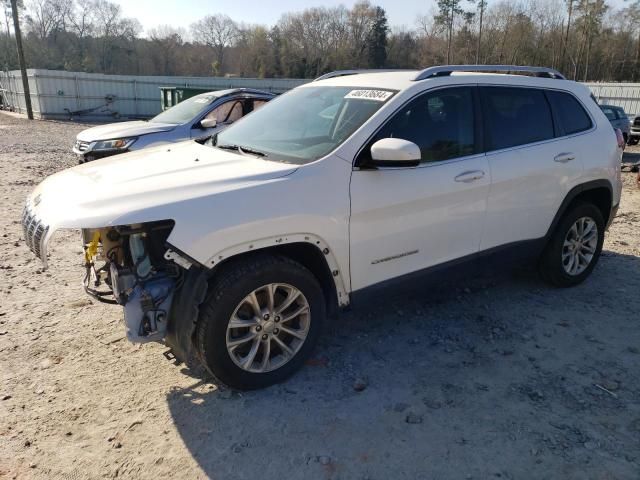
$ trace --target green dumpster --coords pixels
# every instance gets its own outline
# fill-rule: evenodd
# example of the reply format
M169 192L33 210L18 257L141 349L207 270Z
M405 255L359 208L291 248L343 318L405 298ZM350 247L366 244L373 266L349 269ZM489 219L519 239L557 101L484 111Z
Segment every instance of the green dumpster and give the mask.
M163 111L186 99L197 95L203 93L218 90L214 88L205 88L201 87L197 88L193 87L160 87L161 93L161 107Z

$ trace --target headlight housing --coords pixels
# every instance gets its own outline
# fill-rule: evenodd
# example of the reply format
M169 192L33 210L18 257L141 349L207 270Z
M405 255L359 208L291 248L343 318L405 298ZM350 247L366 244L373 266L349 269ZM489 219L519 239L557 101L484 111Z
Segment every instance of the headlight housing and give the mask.
M138 138L124 138L99 141L96 142L92 150L96 151L103 150L124 150L129 148Z

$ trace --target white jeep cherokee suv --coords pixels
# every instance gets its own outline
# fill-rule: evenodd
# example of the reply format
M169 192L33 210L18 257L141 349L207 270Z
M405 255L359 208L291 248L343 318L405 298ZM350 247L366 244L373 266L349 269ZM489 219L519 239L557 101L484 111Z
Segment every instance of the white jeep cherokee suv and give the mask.
M621 194L620 167L622 151L611 126L585 86L564 79L558 72L546 68L506 66L446 66L417 71L374 72L335 72L288 92L204 143L192 141L135 152L77 166L48 177L29 195L23 215L25 242L47 264L47 245L56 229L82 229L86 269L85 290L95 298L123 306L127 336L133 341L164 341L180 359L199 358L218 379L237 389L259 388L281 381L298 369L313 350L327 313L348 305L355 293L465 260L517 250L535 256L544 279L563 288L581 283L592 271L601 253L605 230L615 214Z

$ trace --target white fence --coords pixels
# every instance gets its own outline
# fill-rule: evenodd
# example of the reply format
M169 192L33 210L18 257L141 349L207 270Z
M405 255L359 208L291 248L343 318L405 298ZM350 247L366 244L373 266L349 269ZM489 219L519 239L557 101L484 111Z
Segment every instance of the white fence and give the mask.
M600 104L608 104L618 106L623 108L627 114L631 114L640 115L640 83L586 83Z
M239 87L255 88L276 93L281 93L308 81L299 79L265 79L213 77L132 76L128 75L109 75L35 69L27 69L28 77L34 114L37 118L61 119L80 118L87 120L101 120L125 118L146 118L158 114L161 109L161 100L160 87L191 87L215 90ZM0 88L6 102L17 112L25 113L26 109L20 71L0 72Z
M37 69L28 69L28 75L33 109L35 117L59 119L81 118L87 120L103 120L125 118L147 118L160 112L161 107L159 87L205 87L214 90L237 87L246 87L281 93L309 81L302 79L265 79L210 77L132 76L95 74ZM640 83L586 83L600 103L622 106L628 114L640 114ZM14 110L22 113L26 111L20 71L0 72L0 100L9 104Z

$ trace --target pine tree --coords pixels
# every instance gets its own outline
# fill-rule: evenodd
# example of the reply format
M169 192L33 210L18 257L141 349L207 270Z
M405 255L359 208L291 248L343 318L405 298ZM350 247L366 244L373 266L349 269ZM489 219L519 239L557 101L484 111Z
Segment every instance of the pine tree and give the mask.
M437 5L439 10L439 14L436 18L436 22L444 26L447 31L447 64L451 64L452 60L451 52L454 24L456 16L464 13L464 9L461 6L461 0L437 0Z
M385 10L380 7L376 7L374 20L371 28L368 34L367 39L368 63L370 68L380 68L386 66L387 56L387 45L388 23Z

